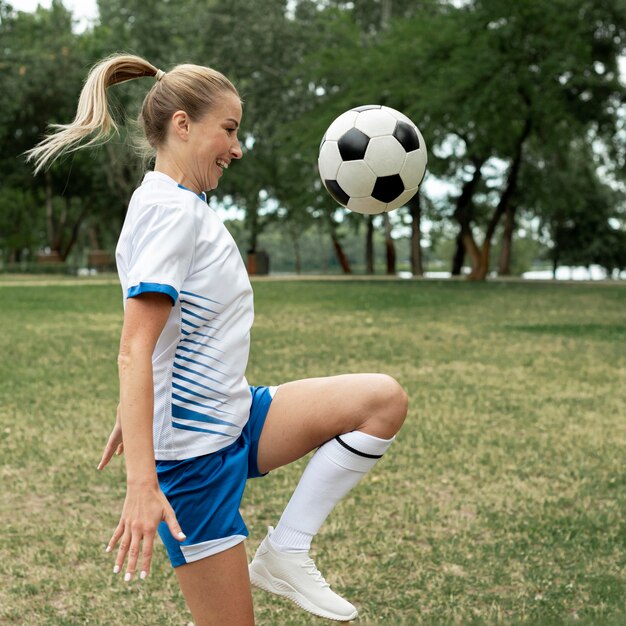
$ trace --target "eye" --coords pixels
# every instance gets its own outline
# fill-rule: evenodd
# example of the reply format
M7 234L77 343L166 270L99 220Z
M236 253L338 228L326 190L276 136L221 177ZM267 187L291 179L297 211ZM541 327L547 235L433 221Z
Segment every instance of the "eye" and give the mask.
M229 135L233 135L231 134L237 131L237 129L235 128L227 128L227 132Z

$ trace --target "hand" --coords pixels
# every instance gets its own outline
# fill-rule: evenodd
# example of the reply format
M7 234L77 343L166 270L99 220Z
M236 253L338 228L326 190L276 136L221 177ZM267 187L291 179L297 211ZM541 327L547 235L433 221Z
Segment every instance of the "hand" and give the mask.
M106 549L107 552L111 552L121 538L118 554L113 572L117 574L121 569L128 554L128 561L124 579L127 583L133 578L141 552L141 569L140 578L145 580L150 570L154 539L159 523L165 520L173 537L182 542L186 537L179 526L173 509L158 486L134 486L129 484L120 521Z
M97 467L98 470L102 470L107 464L115 453L116 456L123 454L124 448L122 434L120 412L120 405L118 405L117 410L116 422L104 450L102 458Z

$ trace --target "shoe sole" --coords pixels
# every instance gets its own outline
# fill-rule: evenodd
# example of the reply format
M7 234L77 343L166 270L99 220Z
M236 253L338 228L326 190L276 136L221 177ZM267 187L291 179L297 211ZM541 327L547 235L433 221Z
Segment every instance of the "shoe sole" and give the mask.
M249 572L251 584L258 588L273 594L290 600L296 604L302 609L307 611L317 616L331 620L345 622L350 621L356 618L358 614L356 610L348 616L342 616L328 612L316 606L310 602L301 594L290 585L284 581L273 577L267 569L258 564L251 564L249 568Z

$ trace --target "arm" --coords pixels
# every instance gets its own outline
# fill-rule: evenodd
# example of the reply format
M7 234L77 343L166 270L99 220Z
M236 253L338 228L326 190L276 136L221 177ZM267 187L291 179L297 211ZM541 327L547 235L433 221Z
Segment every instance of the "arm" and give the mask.
M173 536L180 540L185 539L173 510L158 485L153 446L153 387L152 354L158 339L171 311L171 301L168 296L156 293L146 293L127 301L118 359L120 386L120 398L119 415L126 459L127 493L120 521L107 547L109 552L121 538L114 571L119 572L128 554L128 561L125 581L129 581L135 571L140 552L142 553L141 578L145 577L149 571L154 537L159 523L163 520L167 522Z

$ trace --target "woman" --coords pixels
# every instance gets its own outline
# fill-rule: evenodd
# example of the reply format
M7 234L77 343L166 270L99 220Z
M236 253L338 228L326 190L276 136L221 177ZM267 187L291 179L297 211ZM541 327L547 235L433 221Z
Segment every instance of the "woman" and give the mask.
M155 166L132 196L115 255L126 307L118 357L120 396L117 419L98 468L103 469L116 451L126 457L127 492L119 523L108 544L107 552L119 545L113 571L125 570L125 581L148 576L157 528L165 546L196 624L254 624L250 584L288 598L314 614L341 622L356 618L357 609L330 589L308 555L311 541L334 506L356 484L389 447L406 416L407 396L394 379L380 374L345 375L289 382L276 388L249 387L245 377L253 312L252 291L245 268L233 239L206 202L205 191L215 189L231 162L243 156L237 136L243 110L236 88L222 74L204 66L180 65L166 73L136 55L117 55L99 62L92 70L81 93L75 120L51 134L29 153L39 169L50 164L62 152L80 147L81 139L93 135L87 145L104 138L114 125L107 108L107 87L143 76L157 79L144 99L140 117L145 135L156 156ZM246 479L260 476L316 450L275 529L271 527L248 568L243 542L248 532L238 510Z

